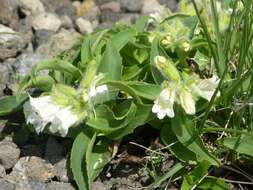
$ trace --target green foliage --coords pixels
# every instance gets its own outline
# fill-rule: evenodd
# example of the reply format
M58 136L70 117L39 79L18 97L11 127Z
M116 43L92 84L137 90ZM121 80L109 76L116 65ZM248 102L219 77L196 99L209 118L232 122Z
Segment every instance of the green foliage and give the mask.
M252 137L253 115L252 105L253 89L253 49L252 45L253 33L253 15L252 11L253 5L252 0L238 1L222 0L221 9L216 5L216 1L201 1L197 3L193 0L191 4L183 0L179 3L181 12L175 14L168 11L154 17L142 17L132 26L119 25L84 36L81 42L71 49L67 50L51 60L41 62L32 69L31 73L20 82L20 89L16 96L0 98L0 117L19 110L28 97L25 91L32 88L40 89L42 93L37 95L49 95L53 97L54 101L64 107L73 107L80 118L75 127L76 132L69 134L74 140L71 155L71 166L75 180L80 190L90 190L92 183L110 160L113 153L109 151L111 144L134 132L138 126L160 128L160 139L172 155L176 162L169 172L155 178L149 189L159 188L166 181L170 181L183 189L230 189L225 179L221 179L210 171L222 166L239 160L241 154L247 155L251 160L253 155L251 149L253 141ZM157 63L157 56L170 64ZM39 74L43 70L49 71L47 76ZM170 73L177 73L176 81ZM223 156L225 150L229 156Z

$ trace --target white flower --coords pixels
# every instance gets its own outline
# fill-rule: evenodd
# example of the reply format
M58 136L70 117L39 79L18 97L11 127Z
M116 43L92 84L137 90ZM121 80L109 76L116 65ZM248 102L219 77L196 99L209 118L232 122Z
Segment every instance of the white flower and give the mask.
M61 107L54 102L51 97L52 96L41 96L43 97L34 98L30 97L30 100L25 103L24 106L24 112L27 118L27 124L31 124L35 127L35 131L38 133L42 132L47 125L49 125L49 128L51 132L59 132L62 136L66 136L67 132L68 132L68 128L75 124L78 120L78 116L71 112L71 111L70 107Z
M71 107L67 107L65 108L60 110L55 116L49 129L53 133L59 132L61 135L62 136L66 136L68 132L69 127L73 126L76 123L78 119L77 115L73 114L71 110Z
M175 96L176 94L174 89L169 88L165 88L160 94L158 98L156 99L154 104L152 108L152 112L157 114L157 116L159 119L163 119L166 115L171 118L174 117L175 113L174 115L173 105L175 100Z
M212 78L208 79L200 79L196 84L192 85L192 87L196 94L209 101L210 101L218 85L219 81L219 80L215 74ZM218 92L217 96L218 96L221 94Z
M183 108L184 109L186 113L191 115L195 114L196 110L195 109L195 102L193 98L191 93L187 90L183 88L182 88L179 96L180 98L180 103Z
M218 85L219 81L219 79L215 76L213 77L209 79L200 79L197 77L191 81L188 77L188 82L181 81L175 82L169 82L167 81L163 84L165 84L165 88L163 89L158 97L154 102L154 104L152 108L152 112L157 114L158 119L163 119L166 115L171 118L175 116L173 108L174 101L181 105L185 112L188 114L192 115L196 113L195 101L196 101L199 96L204 98L209 101L210 101ZM218 97L219 95L219 91L217 95Z
M89 91L89 96L92 97L96 96L100 94L102 94L108 91L108 89L107 85L101 85L97 87L93 86L92 85Z

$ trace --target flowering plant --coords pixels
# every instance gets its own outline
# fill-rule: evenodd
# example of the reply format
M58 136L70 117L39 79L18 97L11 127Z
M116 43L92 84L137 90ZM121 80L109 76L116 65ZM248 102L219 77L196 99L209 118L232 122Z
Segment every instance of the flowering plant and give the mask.
M71 166L73 174L79 189L91 189L92 182L99 174L115 153L112 149L112 143L133 132L137 127L147 125L160 129L162 142L170 147L168 148L179 161L170 177L182 171L187 166L196 167L197 171L205 164L205 172L211 166L220 166L221 163L217 154L210 153L201 138L204 130L212 130L207 126L220 122L212 118L214 122L207 124L207 120L215 114L214 110L226 104L227 100L237 86L229 82L236 76L227 72L234 70L225 64L225 59L221 47L221 37L226 35L233 30L229 16L215 24L211 17L217 18L217 15L228 15L233 14L233 20L236 14L240 15L241 8L236 9L236 3L224 3L219 10L214 2L197 5L194 0L192 5L181 0L179 13L172 13L165 9L163 13L153 14L149 17L142 17L132 26L116 25L112 28L101 30L85 36L79 44L50 60L40 63L33 68L29 76L23 78L20 84L20 90L15 97L9 97L0 103L9 107L8 111L0 109L0 115L8 114L23 105L27 125L32 126L38 134L46 131L64 137L75 138L71 154ZM183 185L192 189L192 183L186 180L194 175L195 170L183 179ZM49 70L48 75L40 75L40 70ZM36 89L35 93L26 94L27 89ZM215 179L220 186L227 187L223 182ZM248 75L241 70L237 77ZM233 40L230 45L237 48ZM204 18L208 19L207 23L202 22ZM83 161L85 161L85 169L83 169ZM228 54L233 58L232 51ZM200 175L202 186L205 181L203 181ZM152 189L157 186L153 184ZM246 79L242 77L241 81Z

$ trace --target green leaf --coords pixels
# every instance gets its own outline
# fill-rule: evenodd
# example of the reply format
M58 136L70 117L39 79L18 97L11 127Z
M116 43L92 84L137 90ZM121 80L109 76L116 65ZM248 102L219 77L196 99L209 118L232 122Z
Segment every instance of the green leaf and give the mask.
M75 139L75 140L72 147L71 154L70 163L73 174L74 179L77 184L79 189L82 190L89 190L88 176L87 173L85 160L86 152L91 140L92 136L92 132L86 128L86 130L81 132L80 133Z
M98 73L99 72L106 74L108 77L109 78L113 80L120 80L122 75L122 60L120 55L118 51L112 43L112 42L109 41L107 44L106 49L104 53L98 69Z
M8 115L14 112L19 110L23 104L28 98L28 95L26 94L18 94L20 95L12 96L5 96L0 98L0 116L3 116Z
M159 95L161 91L162 90L160 85L157 85L143 82L135 81L126 82L126 84L134 90L135 94L143 98L151 100L155 100Z
M192 171L184 177L183 184L182 182L181 190L187 190L191 189L195 186L197 187L200 183L201 181L202 183L203 178L205 178L208 173L208 170L210 166L210 163L206 161L203 161L196 166L193 171Z
M207 190L213 189L214 190L230 190L232 189L230 185L226 183L221 179L215 178L207 178L203 180L198 187L198 189Z
M103 169L104 166L109 162L111 158L111 154L109 151L109 144L104 140L102 140L97 143L95 142L97 136L95 133L88 146L86 154L87 171L89 182L89 187L91 190L92 183L95 179L100 173Z
M114 113L104 106L103 107L101 106L102 109L98 110L96 110L96 117L88 120L87 123L90 127L92 127L100 132L102 132L107 135L113 132L123 128L127 126L132 120L135 116L136 111L136 107L134 103L131 103L129 108L126 108L125 109L127 109L126 112L123 117L119 120L116 118ZM120 111L124 110L123 106L121 109L123 109ZM118 105L119 107L121 106L119 105Z
M155 182L148 187L149 190L157 188L165 181L177 174L178 172L184 168L184 166L180 163L178 163L172 167L166 174L161 177Z
M199 51L197 51L197 53L195 55L194 60L197 64L199 68L200 72L201 71L205 70L207 66L210 61L210 58L207 56L203 54Z
M219 143L226 147L235 151L241 154L245 154L253 157L252 146L253 148L253 136L242 136L238 137L227 137L220 140Z
M136 104L137 108L135 116L126 127L125 127L110 134L108 137L115 140L118 140L127 135L132 133L138 126L141 126L154 119L155 116L154 115L151 111L153 105L144 105Z
M81 76L82 75L80 71L80 70L70 63L66 61L58 59L50 59L52 60L43 61L36 65L32 70L32 76L36 76L36 73L42 70L54 70L64 72L71 74L74 78L77 78Z
M169 146L168 149L181 161L192 164L195 163L197 163L197 159L195 153L190 150L186 147L180 142L178 140L171 128L170 126L166 125L162 127L160 134L162 142L167 146Z
M53 85L55 84L55 80L52 77L48 76L37 76L35 77L26 84L24 86L22 89L23 90L29 88L38 88L44 91L49 91L51 90Z
M133 26L137 32L144 32L145 29L147 25L149 18L148 16L143 16L139 18Z
M218 160L210 153L208 151L205 147L199 136L199 135L195 128L194 124L192 120L188 119L187 115L186 115L181 112L177 112L176 117L172 118L171 123L172 129L175 134L177 138L183 145L196 154L196 157L199 162L206 161L210 162L212 165L219 166L220 164Z
M125 30L124 30L116 34L111 38L111 42L115 48L116 49L119 51L123 48L126 44L134 39L134 34L135 34L133 30L129 29Z
M152 75L154 79L157 84L161 84L164 80L164 78L161 73L156 67L154 61L155 57L163 54L160 53L159 40L159 38L155 38L152 43L150 55L150 59L151 69Z

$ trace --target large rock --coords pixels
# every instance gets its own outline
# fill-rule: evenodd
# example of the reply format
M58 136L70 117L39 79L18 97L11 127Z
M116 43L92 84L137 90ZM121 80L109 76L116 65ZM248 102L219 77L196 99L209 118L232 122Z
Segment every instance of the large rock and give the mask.
M5 169L9 169L13 167L17 162L19 158L20 154L20 150L15 143L13 143L11 139L7 137L7 138L0 142L0 162Z
M5 169L0 163L0 178L4 178L6 175Z
M68 30L62 29L59 33L52 36L46 44L43 44L35 51L39 54L50 56L54 56L67 49L71 48L71 47L79 42L80 42L82 36L78 33L77 32Z
M42 183L46 182L50 180L55 176L55 172L54 168L51 164L44 160L38 157L33 156L31 157L22 157L15 165L10 175L9 173L8 179L17 183L21 183L24 181L28 183L32 180L35 181Z
M37 14L41 12L44 12L45 11L44 6L40 1L41 0L20 0L20 7L22 12L26 15Z
M51 13L46 13L40 13L38 14L33 18L32 25L35 30L50 30L56 32L60 27L62 22L61 21L56 15Z
M75 188L69 183L56 182L52 182L47 185L47 190L75 190Z
M0 34L1 32L0 39L0 60L3 60L7 58L14 57L27 45L27 41L26 36L25 36L20 33L15 32L14 30L10 28L0 24Z
M19 0L0 0L0 23L7 25L13 28L17 29L18 19L18 12Z

